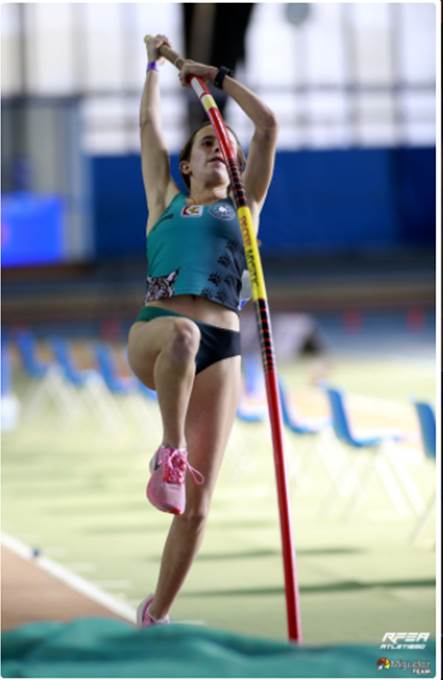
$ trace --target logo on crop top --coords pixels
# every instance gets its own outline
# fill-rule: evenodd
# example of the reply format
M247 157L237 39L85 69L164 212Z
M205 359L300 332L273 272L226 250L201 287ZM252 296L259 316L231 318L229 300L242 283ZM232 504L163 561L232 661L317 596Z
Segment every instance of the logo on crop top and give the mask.
M201 205L192 205L190 206L185 206L182 208L181 215L184 217L199 217L203 215L203 206Z
M174 283L179 273L178 269L165 276L155 277L147 277L146 284L146 292L144 300L145 305L150 301L173 297L174 293Z
M221 220L228 221L232 220L235 216L235 211L233 207L228 204L215 204L209 207L209 213L214 217Z

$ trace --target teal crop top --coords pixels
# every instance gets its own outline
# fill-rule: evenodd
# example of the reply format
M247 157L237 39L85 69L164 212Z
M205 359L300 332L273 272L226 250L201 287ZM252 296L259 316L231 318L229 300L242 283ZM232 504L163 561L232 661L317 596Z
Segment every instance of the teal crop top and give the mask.
M180 193L176 195L147 235L146 247L147 251L147 285L145 299L145 305L150 301L173 297L179 295L195 295L203 297L236 311L240 309L240 293L242 285L242 277L246 264L241 234L234 204L230 199L223 199L207 205L186 206L186 196Z

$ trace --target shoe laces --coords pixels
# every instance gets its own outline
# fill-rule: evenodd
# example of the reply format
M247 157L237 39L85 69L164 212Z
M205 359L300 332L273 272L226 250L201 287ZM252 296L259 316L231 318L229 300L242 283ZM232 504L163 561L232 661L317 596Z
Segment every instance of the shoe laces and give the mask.
M178 449L174 449L171 453L168 450L168 454L164 459L164 481L176 484L183 484L185 480L185 475L188 470L195 483L200 485L204 483L205 479L203 475L197 470L191 466L187 459L186 453Z

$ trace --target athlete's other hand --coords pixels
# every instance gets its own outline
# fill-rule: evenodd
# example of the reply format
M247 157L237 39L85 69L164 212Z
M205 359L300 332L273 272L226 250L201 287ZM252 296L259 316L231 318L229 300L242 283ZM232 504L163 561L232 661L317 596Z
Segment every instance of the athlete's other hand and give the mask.
M168 45L166 46L171 47L170 40L164 35L158 34L154 36L145 36L144 40L146 45L148 61L158 61L158 63L164 63L164 58L160 56L159 49L163 44Z
M200 77L204 79L213 82L214 78L217 73L217 69L215 67L209 66L187 59L184 62L178 76L183 86L189 86L190 79L194 76Z

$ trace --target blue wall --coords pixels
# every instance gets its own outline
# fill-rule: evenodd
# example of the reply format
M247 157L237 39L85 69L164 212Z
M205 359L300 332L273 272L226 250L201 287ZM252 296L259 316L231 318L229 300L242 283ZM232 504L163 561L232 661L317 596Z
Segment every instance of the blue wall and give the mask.
M393 247L433 246L435 238L435 148L384 148L375 149L281 152L277 156L274 177L262 215L260 233L263 254L283 252L341 252ZM139 155L113 157L97 157L93 159L94 216L96 256L100 258L143 253L147 212L143 188ZM177 169L177 156L172 156L172 167Z

